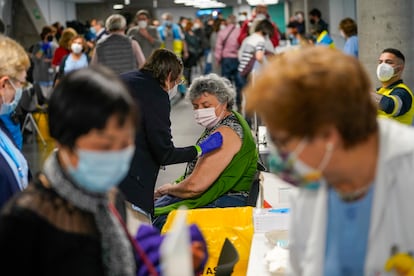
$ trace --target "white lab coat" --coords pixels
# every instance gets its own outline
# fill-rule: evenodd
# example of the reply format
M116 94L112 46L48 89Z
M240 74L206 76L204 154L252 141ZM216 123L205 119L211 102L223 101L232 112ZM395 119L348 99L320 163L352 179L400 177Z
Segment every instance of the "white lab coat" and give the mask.
M385 273L384 266L391 253L391 249L393 245L399 246L399 252L414 252L414 128L386 119L380 119L379 123L380 139L380 147L377 170L374 185L374 192L372 204L372 210L367 249L364 272L365 276L382 275L395 275ZM312 276L323 275L324 269L325 246L327 221L327 199L328 195L326 183L317 191L308 191L301 188L292 201L292 215L290 233L290 275L307 275Z

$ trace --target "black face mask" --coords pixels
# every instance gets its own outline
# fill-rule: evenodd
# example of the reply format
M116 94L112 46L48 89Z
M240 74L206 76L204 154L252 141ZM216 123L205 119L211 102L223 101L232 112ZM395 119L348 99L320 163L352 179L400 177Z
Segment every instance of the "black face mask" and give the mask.
M316 23L315 19L311 19L309 20L311 24L315 24Z
M49 42L53 41L53 36L52 35L48 35L47 38L47 39Z

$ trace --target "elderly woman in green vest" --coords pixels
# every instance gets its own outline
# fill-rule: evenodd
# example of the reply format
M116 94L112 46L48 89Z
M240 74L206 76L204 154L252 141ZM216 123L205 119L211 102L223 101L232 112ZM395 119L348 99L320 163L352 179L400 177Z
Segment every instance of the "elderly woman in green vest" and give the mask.
M198 144L215 132L221 132L223 139L222 148L198 158L188 163L184 175L172 183L164 184L155 191L155 216L154 225L161 229L169 212L184 204L188 209L201 208L246 206L250 188L256 172L258 157L255 143L248 125L243 116L232 110L235 96L235 91L231 86L228 80L215 74L209 74L195 79L189 89L189 98L192 103L194 111L194 117L197 123L206 128L197 142Z

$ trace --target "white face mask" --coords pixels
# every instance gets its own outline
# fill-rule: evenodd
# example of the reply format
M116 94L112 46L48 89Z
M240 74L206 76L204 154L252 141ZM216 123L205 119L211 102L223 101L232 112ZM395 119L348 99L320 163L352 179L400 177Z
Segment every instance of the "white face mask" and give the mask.
M178 92L178 85L176 85L168 91L169 99L171 100Z
M224 30L226 27L226 25L220 25L220 30Z
M256 15L255 20L261 21L262 20L266 19L266 15L265 15L261 13L260 13Z
M138 27L144 29L147 27L147 21L145 20L141 20L139 21L138 22Z
M77 43L72 43L71 48L71 49L73 53L78 54L82 52L83 48L81 44Z
M220 103L217 107L205 108L198 109L194 110L194 115L196 122L202 126L207 128L211 128L217 124L221 119L221 116L224 111L218 116L216 115L215 111L220 105Z
M378 64L376 72L378 80L382 82L385 82L391 79L394 75L395 71L393 67L389 64L385 63Z

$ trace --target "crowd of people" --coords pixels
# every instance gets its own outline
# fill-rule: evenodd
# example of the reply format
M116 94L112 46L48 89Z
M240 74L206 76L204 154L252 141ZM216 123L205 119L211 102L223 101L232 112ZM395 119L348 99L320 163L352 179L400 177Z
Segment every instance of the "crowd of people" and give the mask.
M264 5L257 5L250 17L240 22L235 15L205 19L181 17L176 23L171 13L163 13L158 24L147 10L138 10L133 26L119 13L104 19L92 19L86 34L56 24L43 27L39 40L28 51L12 38L0 35L0 259L17 274L70 275L162 275L159 248L164 238L160 232L170 212L184 206L188 209L247 206L253 181L258 170L259 157L249 115L255 111L269 130L272 150L269 161L269 170L300 189L292 204L292 223L290 243L290 264L293 275L369 275L382 270L391 252L408 252L414 248L411 232L410 196L414 187L408 181L412 175L414 155L413 129L404 125L412 125L414 117L413 93L402 79L406 59L402 52L394 48L384 49L379 55L376 73L381 86L375 91L358 57L357 23L351 18L342 19L337 27L345 41L344 50L336 49L327 24L318 8L309 12L309 33L303 12L298 11L289 20L286 34L282 34ZM47 107L49 132L56 146L39 171L33 173L23 153L19 126L12 117L25 89L30 89L29 78ZM186 93L193 108L194 120L205 129L192 146L176 147L173 141L170 116L172 98ZM191 242L199 249L192 250L195 275L202 273L207 257L207 244L197 226L191 226ZM180 178L155 188L160 166L186 162L187 166ZM284 38L290 41L293 50L279 53L277 49ZM133 228L126 217L132 217L139 223Z

